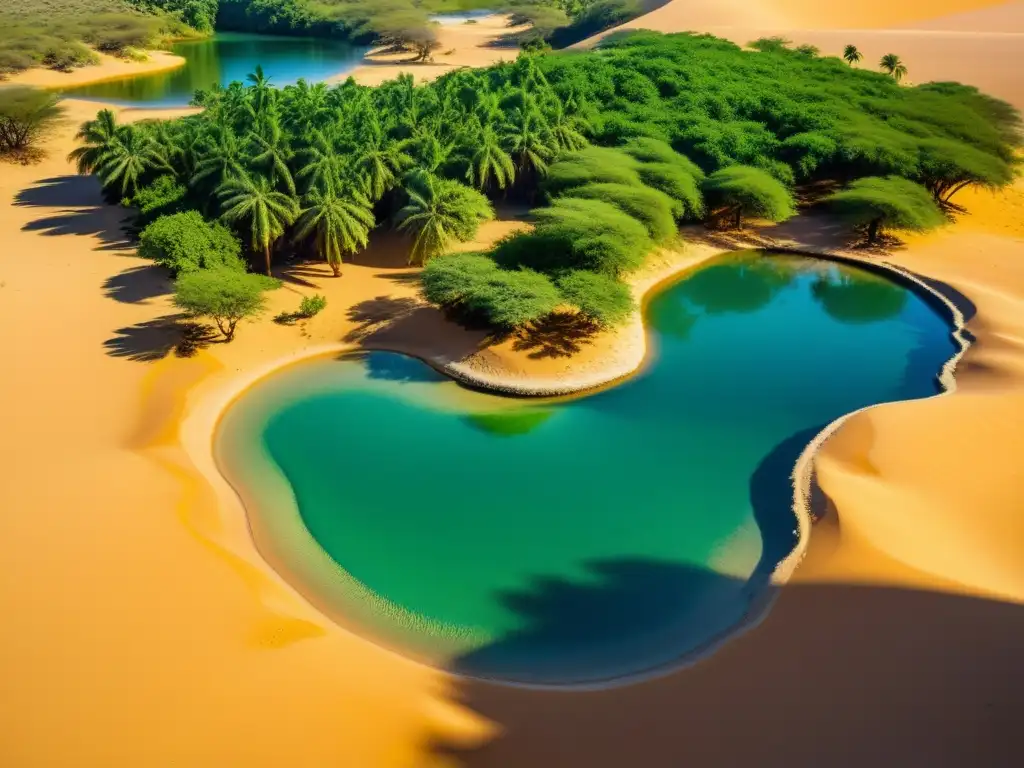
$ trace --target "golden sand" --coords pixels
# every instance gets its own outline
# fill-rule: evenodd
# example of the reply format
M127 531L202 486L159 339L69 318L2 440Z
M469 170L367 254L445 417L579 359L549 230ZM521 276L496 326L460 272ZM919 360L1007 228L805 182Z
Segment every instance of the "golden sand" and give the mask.
M140 75L172 70L185 65L185 58L163 51L148 51L146 61L130 61L99 52L100 63L76 69L69 72L60 72L52 69L34 68L17 73L4 81L4 85L22 85L56 89L79 86Z
M763 622L696 666L638 685L604 691L556 694L454 680L349 635L311 609L255 553L239 502L208 465L210 431L221 406L251 378L285 361L338 343L404 344L436 359L464 360L481 342L416 303L400 237L383 237L336 281L318 264L292 268L264 320L240 327L237 341L176 358L167 280L156 267L134 255L119 230L122 211L102 204L95 181L74 176L64 157L72 146L70 123L48 145L49 156L38 166L2 166L0 181L0 350L0 402L7 404L0 439L0 563L0 611L6 620L0 650L5 695L0 700L0 764L15 766L340 766L344 768L580 766L667 768L682 766L1011 766L1024 684L1018 639L1023 635L1024 443L1024 189L963 195L972 216L939 234L913 240L891 260L960 292L976 342L959 368L955 395L873 408L849 419L817 456L817 479L826 497L804 561ZM313 292L328 296L328 309L308 322L287 328L269 320ZM481 231L480 246L519 224L497 221ZM70 102L73 123L91 116L97 105ZM770 236L798 237L799 227Z

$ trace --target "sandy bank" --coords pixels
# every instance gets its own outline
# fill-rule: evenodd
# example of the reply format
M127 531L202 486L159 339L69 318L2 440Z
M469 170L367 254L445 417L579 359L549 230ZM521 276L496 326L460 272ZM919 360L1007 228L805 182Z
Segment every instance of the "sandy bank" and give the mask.
M433 53L430 61L417 63L409 53L389 54L380 49L368 53L363 64L352 71L328 80L328 82L345 80L351 75L359 83L365 85L377 85L405 73L411 74L417 82L427 81L460 67L483 67L500 61L514 59L519 52L517 47L501 45L500 39L505 35L524 29L523 27L508 27L508 15L496 14L477 19L476 24L446 24L438 27L439 48Z
M52 89L57 89L84 85L140 75L172 70L185 65L185 58L163 51L147 51L148 60L141 62L129 61L99 52L100 63L66 72L40 68L35 68L19 72L3 82L3 85L24 85Z

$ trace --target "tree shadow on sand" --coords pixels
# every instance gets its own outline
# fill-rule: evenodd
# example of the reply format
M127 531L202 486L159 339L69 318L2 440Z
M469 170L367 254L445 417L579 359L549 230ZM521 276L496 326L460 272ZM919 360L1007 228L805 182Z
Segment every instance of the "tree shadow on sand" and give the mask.
M21 191L15 197L14 205L20 207L65 208L57 213L28 222L22 229L29 231L37 231L49 236L68 235L90 235L98 237L102 242L101 250L119 250L131 248L131 243L125 233L126 210L104 203L97 179L87 176L68 175L44 179Z
M186 315L174 314L142 322L115 330L115 335L103 343L106 353L113 357L122 358L137 362L153 362L164 358L173 352L178 357L189 357L210 344L221 341L214 329L210 326L192 321Z
M600 326L578 314L567 312L555 312L527 327L518 331L513 342L513 351L526 352L531 359L538 359L570 357L580 352L583 345L591 343L600 330Z
M122 303L138 304L145 303L154 298L170 294L172 290L171 282L167 275L166 270L154 264L133 267L115 275L110 276L104 281L103 288L106 296Z

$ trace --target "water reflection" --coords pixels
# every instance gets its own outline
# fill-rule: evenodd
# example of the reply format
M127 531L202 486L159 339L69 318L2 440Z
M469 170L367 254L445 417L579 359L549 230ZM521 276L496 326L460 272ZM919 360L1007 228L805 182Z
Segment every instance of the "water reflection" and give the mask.
M855 276L835 270L819 277L811 286L812 294L829 316L842 323L870 323L896 317L907 304L908 292L900 286L879 276L860 271Z

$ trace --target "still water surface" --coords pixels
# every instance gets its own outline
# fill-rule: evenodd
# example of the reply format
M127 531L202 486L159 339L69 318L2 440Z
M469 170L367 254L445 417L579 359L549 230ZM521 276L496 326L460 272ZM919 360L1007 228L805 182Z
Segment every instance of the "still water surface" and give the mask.
M464 390L415 359L384 352L309 361L277 373L248 391L224 416L216 446L221 469L244 498L262 552L316 604L353 629L418 659L466 673L524 682L560 683L604 680L662 666L717 637L741 620L795 540L789 476L797 457L814 435L835 418L869 404L936 394L937 373L956 350L947 321L916 293L865 270L824 261L751 252L711 262L660 293L646 308L653 357L641 375L591 396L541 402L508 399Z

